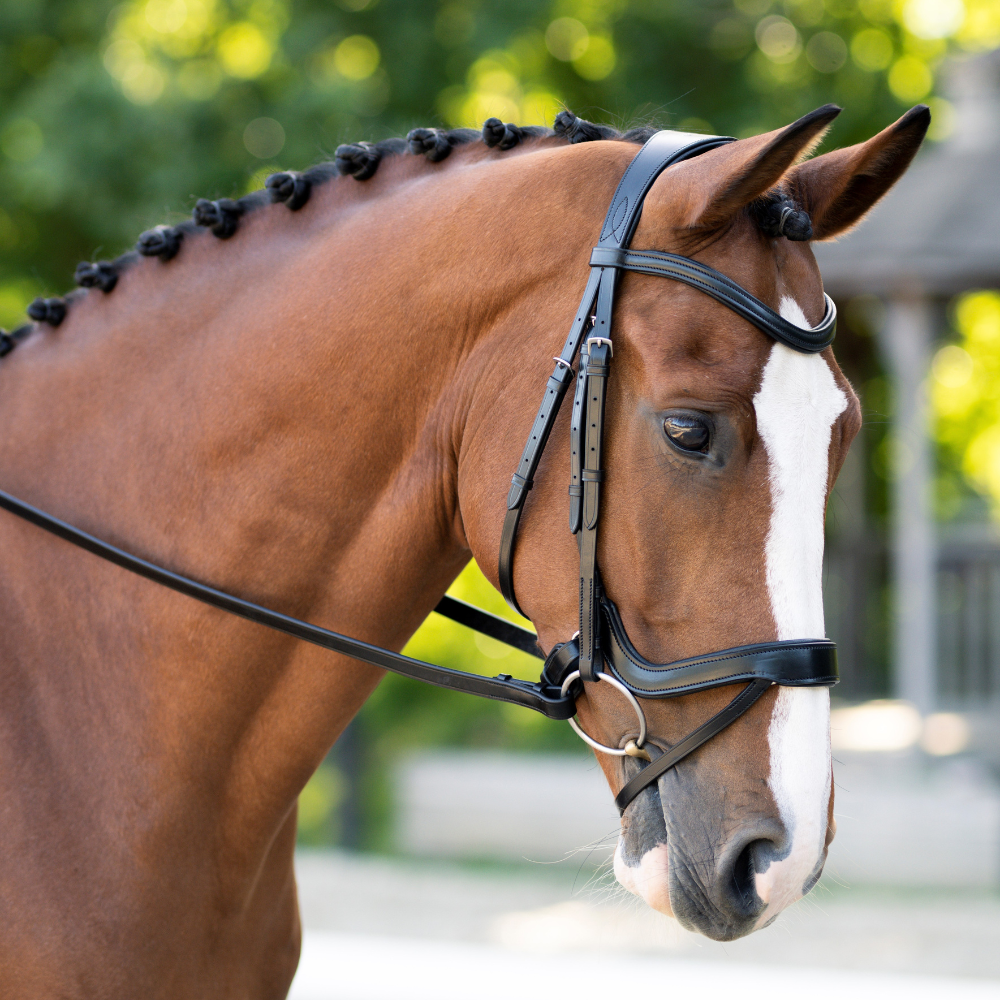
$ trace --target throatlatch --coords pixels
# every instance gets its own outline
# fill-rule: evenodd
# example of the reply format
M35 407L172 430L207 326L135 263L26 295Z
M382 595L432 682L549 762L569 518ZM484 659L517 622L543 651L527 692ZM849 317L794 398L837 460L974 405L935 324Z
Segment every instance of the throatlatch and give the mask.
M531 708L553 719L569 720L588 743L603 752L632 755L650 761L620 792L615 801L622 812L640 791L744 713L771 685L828 686L837 683L836 646L828 640L778 642L738 647L674 663L654 664L642 658L629 640L617 609L602 590L597 557L602 485L604 481L604 410L613 354L611 331L617 273L623 269L670 278L697 288L738 313L769 336L800 352L815 353L827 348L834 338L837 311L827 296L824 320L814 329L797 328L723 274L695 260L671 254L628 250L648 189L665 168L735 140L662 130L653 136L631 162L616 191L591 258L587 286L562 351L558 357L509 490L499 556L500 589L510 606L521 614L514 592L514 553L519 518L567 388L575 381L571 434L570 530L578 536L580 551L580 626L578 634L549 652L539 682L520 681L506 674L489 678L430 664L287 616L180 575L118 548L1 491L0 508L123 568L200 601L300 639L405 676L450 689ZM719 713L666 752L646 743L645 718L639 699L667 698L744 681L747 686ZM623 693L638 712L639 736L621 748L602 746L584 733L572 718L583 683L604 680ZM541 659L536 634L446 595L434 611ZM579 354L578 374L572 367Z

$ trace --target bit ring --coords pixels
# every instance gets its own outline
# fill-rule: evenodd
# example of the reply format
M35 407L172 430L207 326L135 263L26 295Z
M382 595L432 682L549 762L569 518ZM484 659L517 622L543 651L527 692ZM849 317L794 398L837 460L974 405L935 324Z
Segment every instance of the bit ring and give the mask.
M639 720L640 730L638 739L634 742L634 746L641 749L646 739L646 720L640 704L629 689L615 678L606 673L601 672L595 675L597 680L609 683L623 694L632 706ZM567 721L573 729L582 740L596 750L615 756L632 756L629 750L606 746L593 739L582 730L574 717ZM567 675L562 684L561 692L564 696L572 683L581 677L578 670Z

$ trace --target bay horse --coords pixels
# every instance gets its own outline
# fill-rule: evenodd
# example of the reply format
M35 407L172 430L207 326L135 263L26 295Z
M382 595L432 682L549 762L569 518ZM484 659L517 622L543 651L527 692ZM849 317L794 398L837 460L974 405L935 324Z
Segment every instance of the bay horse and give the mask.
M32 323L0 341L0 487L123 548L215 586L393 650L402 647L471 556L493 575L508 484L545 375L580 296L604 207L648 129L621 134L565 113L552 130L487 123L484 132L417 130L404 140L341 147L336 163L270 178L268 192L197 204L195 222L142 234L138 253L78 268L83 291L31 304ZM7 998L277 998L287 994L301 940L293 868L297 795L383 673L189 600L0 513L3 561L0 583L0 839L0 992ZM860 423L859 403L830 352L800 356L689 286L628 273L616 306L616 374L607 401L608 477L600 558L604 584L643 655L664 661L740 644L823 636L821 573L825 500ZM727 941L766 925L817 881L833 834L828 692L775 686L732 726L643 791L625 812L614 864L619 881L654 907L713 938ZM829 105L775 132L733 142L665 170L650 190L632 246L687 254L719 270L803 328L820 320L824 295L808 239L830 239L855 224L907 168L930 122L920 106L865 143L806 159L839 110ZM546 650L576 627L577 550L565 527L568 450L549 449L528 500L514 569L518 596ZM731 687L646 704L651 743L665 749L733 697ZM617 692L591 684L576 707L587 732L617 746L634 721ZM612 791L622 788L636 762L598 755ZM568 439L568 411L552 434Z

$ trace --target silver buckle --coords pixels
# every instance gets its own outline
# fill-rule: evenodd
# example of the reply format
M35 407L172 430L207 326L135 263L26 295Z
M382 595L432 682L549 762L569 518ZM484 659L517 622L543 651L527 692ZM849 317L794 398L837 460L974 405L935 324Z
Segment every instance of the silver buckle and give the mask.
M613 358L613 344L611 339L605 337L595 336L593 337L589 337L586 342L588 347L593 343L606 345L609 349L610 354Z

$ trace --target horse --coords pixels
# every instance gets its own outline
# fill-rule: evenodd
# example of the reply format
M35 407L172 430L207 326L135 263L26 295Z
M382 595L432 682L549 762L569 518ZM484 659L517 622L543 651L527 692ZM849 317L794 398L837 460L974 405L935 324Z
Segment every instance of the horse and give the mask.
M497 585L495 562L509 481L537 403L536 392L572 318L606 204L649 129L620 132L561 113L553 130L487 122L483 131L418 129L405 140L340 147L335 163L270 177L265 192L196 204L194 221L143 233L136 252L79 266L77 292L31 304L33 322L3 337L0 370L0 487L113 544L214 586L398 651L473 556ZM5 997L284 997L295 972L301 939L293 866L297 795L384 673L188 599L0 512L4 572L0 578L0 831L1 987ZM615 315L615 377L608 388L601 577L639 651L662 662L749 642L824 637L821 579L825 501L860 423L859 402L831 353L797 354L691 287L630 272L622 277ZM773 686L734 724L643 791L625 812L613 867L619 882L654 908L719 941L764 927L817 882L834 832L827 689ZM856 224L906 169L929 126L921 105L864 143L807 158L840 110L828 105L779 130L727 144L663 171L648 194L632 246L683 253L716 268L803 328L823 315L822 282L808 241L831 239ZM514 568L518 598L546 651L576 628L577 546L565 528L568 450L548 449L527 500ZM665 750L733 697L732 686L645 704L650 743ZM615 747L635 736L632 711L609 685L589 684L576 705L582 727ZM635 759L597 755L613 793L635 773ZM569 412L560 414L552 439L569 439Z

